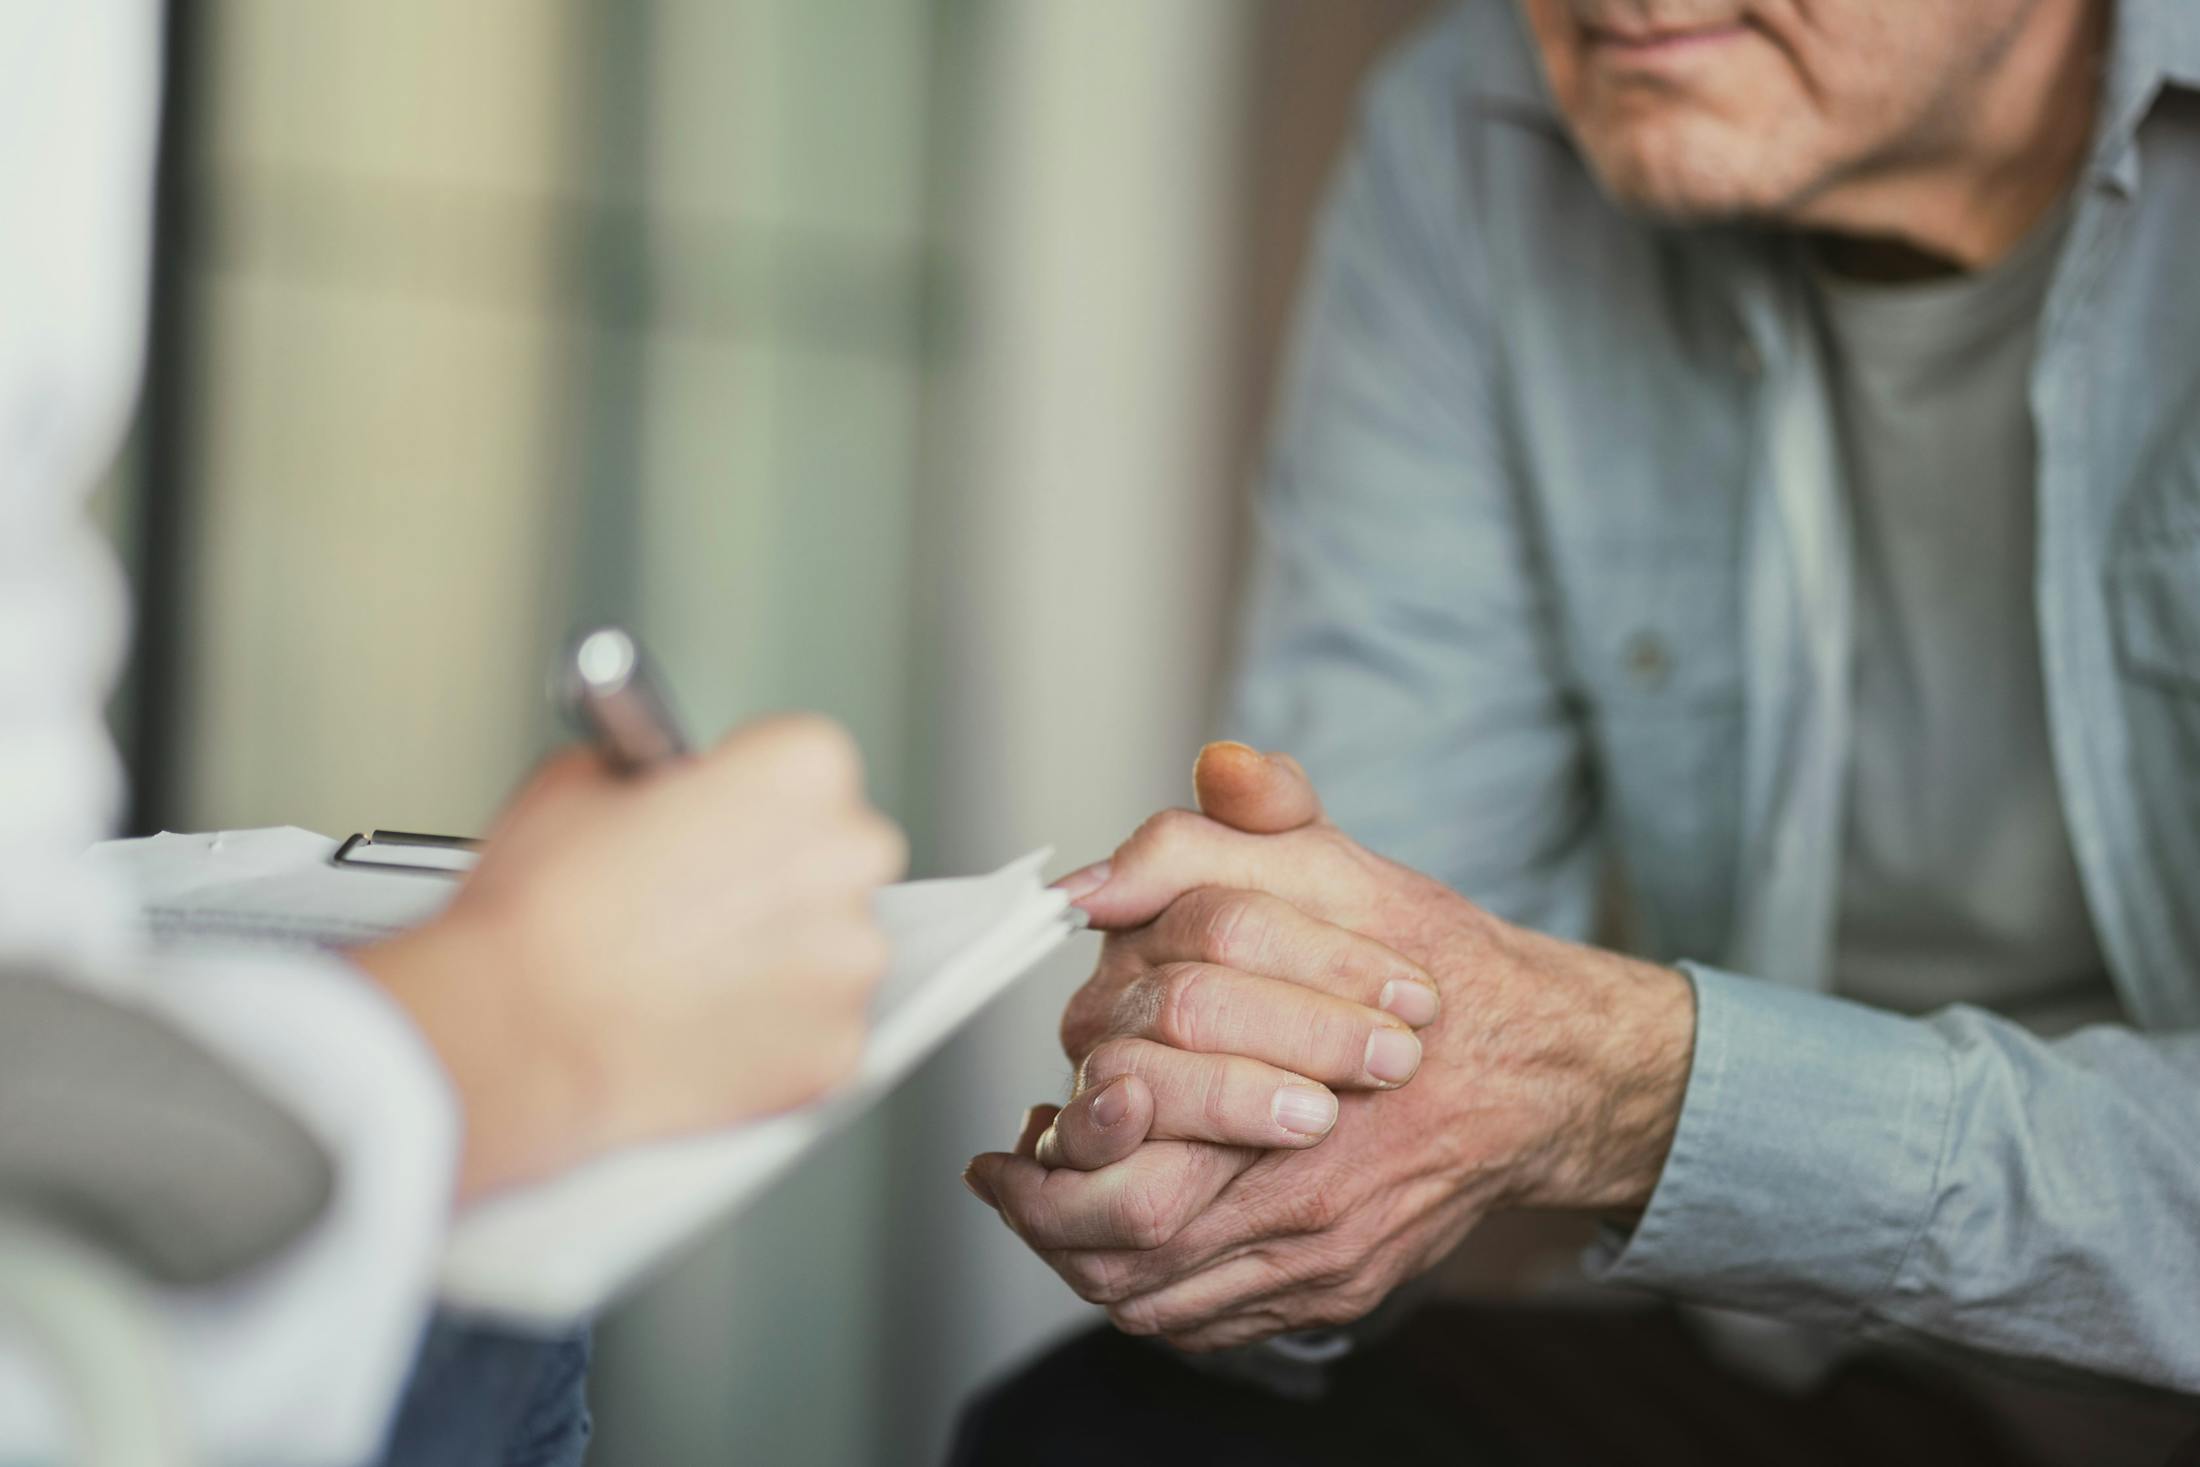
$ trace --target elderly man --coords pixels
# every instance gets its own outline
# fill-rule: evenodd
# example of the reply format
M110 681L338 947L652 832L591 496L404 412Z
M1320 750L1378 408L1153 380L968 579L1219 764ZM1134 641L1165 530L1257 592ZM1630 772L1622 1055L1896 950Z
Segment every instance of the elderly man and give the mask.
M1693 1312L1453 1314L1346 1359L1321 1410L1209 1388L1143 1345L1089 1338L992 1399L965 1432L967 1461L1052 1462L1148 1422L1142 1460L1505 1460L1996 1459L1999 1452L2159 1463L2200 1420L2200 1372L2200 425L2200 264L2200 10L2170 0L1470 0L1432 27L1378 78L1324 227L1267 484L1235 730L1305 763L1212 749L1199 775L1203 815L1172 811L1067 884L1109 942L1064 1026L1078 1093L969 1173L973 1189L1122 1329L1201 1352L1360 1317L1501 1209L1562 1209L1603 1221L1590 1272L1685 1303ZM1757 1315L1750 1349L1699 1322L1696 1305ZM1633 957L1583 944L1620 930Z

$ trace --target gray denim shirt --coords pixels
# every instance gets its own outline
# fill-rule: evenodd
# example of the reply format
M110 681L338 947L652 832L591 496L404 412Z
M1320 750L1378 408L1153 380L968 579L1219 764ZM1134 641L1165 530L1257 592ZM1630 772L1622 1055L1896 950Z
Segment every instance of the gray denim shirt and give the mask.
M1646 1215L1602 1271L1692 1299L1874 1334L1913 1334L2200 1392L2200 42L2200 9L2184 0L2122 0L2099 123L2042 317L2030 391L2038 442L2038 617L2055 768L2089 907L2131 1027L2097 1027L2052 1042L1978 1009L1907 1018L1827 995L1847 752L1851 567L1833 428L1795 244L1765 231L1663 226L1624 215L1600 193L1568 139L1510 4L1472 0L1431 27L1378 78L1323 226L1273 448L1231 732L1302 757L1346 828L1515 921L1588 937L1607 864L1622 875L1645 951L1685 965L1699 1001L1693 1071L1672 1155Z

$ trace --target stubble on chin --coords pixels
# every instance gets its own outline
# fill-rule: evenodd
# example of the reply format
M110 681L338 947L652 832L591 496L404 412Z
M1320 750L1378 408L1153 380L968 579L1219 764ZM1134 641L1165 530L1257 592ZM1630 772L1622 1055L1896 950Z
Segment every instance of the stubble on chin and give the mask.
M1678 223L1775 220L1794 208L1808 186L1771 138L1737 138L1734 129L1714 119L1680 118L1593 119L1575 130L1577 143L1606 193L1627 211Z

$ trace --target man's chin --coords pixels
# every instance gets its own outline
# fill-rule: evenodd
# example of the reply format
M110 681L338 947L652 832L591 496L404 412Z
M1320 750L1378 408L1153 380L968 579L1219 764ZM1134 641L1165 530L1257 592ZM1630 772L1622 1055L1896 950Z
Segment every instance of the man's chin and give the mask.
M1784 170L1768 166L1776 155L1763 138L1742 138L1728 124L1692 119L1656 124L1634 123L1608 130L1607 136L1584 135L1584 151L1607 194L1629 211L1677 222L1777 219L1802 191Z

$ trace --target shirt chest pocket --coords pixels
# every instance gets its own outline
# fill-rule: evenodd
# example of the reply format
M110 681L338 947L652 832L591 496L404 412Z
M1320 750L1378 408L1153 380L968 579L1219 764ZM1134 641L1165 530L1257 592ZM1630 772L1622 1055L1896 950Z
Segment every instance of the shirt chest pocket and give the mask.
M1576 611L1569 632L1571 661L1584 696L1605 824L1648 944L1657 956L1716 958L1726 947L1740 840L1744 694L1739 553L1732 544L1717 541L1628 547L1585 559L1570 603Z
M2128 809L2131 826L2112 829L2113 850L2136 853L2118 864L2117 899L2127 914L2168 937L2166 947L2181 955L2149 983L2144 970L2135 978L2148 1023L2190 1025L2199 1011L2191 986L2191 954L2200 951L2200 906L2193 901L2192 873L2200 870L2200 453L2186 460L2180 480L2167 480L2146 521L2130 525L2109 560L2106 593L2115 646L2114 673L2091 684L2079 714L2091 724L2108 720L2118 736L2105 744L2113 758L2100 777L2127 785L2123 799L2109 801L2112 810Z
M2200 696L2200 525L2190 530L2161 535L2126 547L2114 558L2110 587L2119 655L2125 672L2134 679Z
M2108 564L2107 591L2120 672L2141 687L2200 695L2200 439L2173 443L2153 473L2142 476L2140 492L2122 514Z

